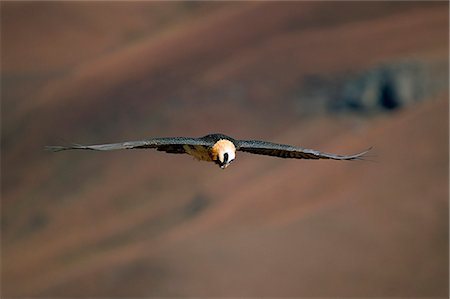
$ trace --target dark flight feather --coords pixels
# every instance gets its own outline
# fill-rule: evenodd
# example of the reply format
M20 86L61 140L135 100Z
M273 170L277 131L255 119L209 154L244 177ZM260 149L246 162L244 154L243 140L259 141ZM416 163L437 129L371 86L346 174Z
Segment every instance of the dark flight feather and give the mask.
M310 159L354 160L363 159L364 156L371 148L359 153L351 155L340 155L325 153L319 151L288 145L256 140L237 140L222 134L211 134L198 138L179 137L157 138L153 138L146 140L107 144L91 145L87 145L73 144L69 146L49 146L45 149L53 151L76 150L83 150L106 151L128 149L155 149L169 153L186 153L185 145L193 147L198 146L202 146L206 148L211 148L218 140L225 139L231 141L235 146L237 151L247 152L254 154L265 155L283 158Z
M365 154L370 150L370 148L362 152L352 155L339 155L327 153L320 152L315 150L298 147L282 144L273 143L264 141L254 140L236 140L237 150L254 154L273 156L283 158L310 159L322 159L345 160L353 160L362 159Z
M91 145L87 145L73 144L69 146L47 146L46 149L55 152L67 150L84 150L105 151L129 149L156 149L159 151L164 151L168 153L186 153L183 147L184 145L201 146L211 146L210 142L204 140L200 138L174 137L170 137L168 138L154 138L146 140L138 141L133 141L118 143L107 144Z

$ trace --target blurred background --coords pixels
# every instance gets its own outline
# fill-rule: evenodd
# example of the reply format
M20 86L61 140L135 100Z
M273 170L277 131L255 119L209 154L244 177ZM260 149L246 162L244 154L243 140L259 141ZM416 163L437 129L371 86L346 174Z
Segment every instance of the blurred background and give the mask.
M448 2L22 2L1 2L1 257L2 297L90 298L95 297L317 297L448 297L448 166L448 71L449 31ZM188 156L142 150L101 153L91 152L44 152L43 146L72 142L88 144L116 142L162 136L201 136L218 131L239 139L262 139L347 155L374 145L372 161L354 162L288 160L238 153L237 162L222 172L215 164L194 161Z

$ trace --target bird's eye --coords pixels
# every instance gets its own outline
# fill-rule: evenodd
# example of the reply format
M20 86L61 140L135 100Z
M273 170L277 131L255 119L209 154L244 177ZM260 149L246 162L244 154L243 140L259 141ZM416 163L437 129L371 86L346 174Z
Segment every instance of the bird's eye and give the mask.
M229 157L228 153L224 153L224 159L223 163L227 163L229 158Z

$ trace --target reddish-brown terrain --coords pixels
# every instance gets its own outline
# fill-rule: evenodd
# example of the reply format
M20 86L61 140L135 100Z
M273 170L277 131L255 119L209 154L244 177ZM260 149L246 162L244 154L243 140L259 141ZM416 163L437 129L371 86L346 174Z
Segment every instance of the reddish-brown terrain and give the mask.
M1 148L1 298L22 297L213 297L448 297L449 262L448 197L449 146L448 133L448 3L402 2L246 2L186 2L182 3L142 2L1 2L2 139ZM375 146L369 161L350 162L286 160L239 153L236 162L224 171L212 164L193 161L190 157L151 151L45 153L43 146L67 142L98 143L141 139L151 136L199 136L218 131L237 138L265 139L344 154ZM367 72L383 65L395 66L406 61L428 68L426 80L445 84L423 92L417 101L385 113L340 113L312 108L317 104L302 93L316 77L338 82L354 74Z

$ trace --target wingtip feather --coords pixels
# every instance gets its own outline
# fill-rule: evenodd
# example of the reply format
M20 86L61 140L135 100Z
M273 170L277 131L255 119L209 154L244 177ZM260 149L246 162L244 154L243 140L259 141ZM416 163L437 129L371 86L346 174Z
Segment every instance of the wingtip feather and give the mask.
M66 150L79 149L85 149L86 147L82 145L78 144L73 144L70 146L45 146L45 150L53 152L57 152Z
M361 152L356 154L349 157L348 160L366 160L367 154L369 152L373 149L373 146L372 146Z
M57 152L62 151L67 149L66 147L62 146L46 146L45 145L44 150L52 152Z

